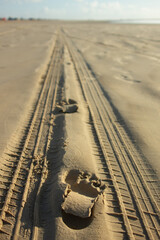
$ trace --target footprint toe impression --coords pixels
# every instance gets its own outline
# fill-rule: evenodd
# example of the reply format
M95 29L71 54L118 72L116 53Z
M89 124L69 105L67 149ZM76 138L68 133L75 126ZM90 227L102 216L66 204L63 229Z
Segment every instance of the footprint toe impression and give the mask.
M78 217L83 218L87 218L91 217L93 207L97 200L99 195L103 194L104 188L104 184L102 187L101 181L96 178L86 174L87 173L80 172L78 175L76 180L71 182L67 187L64 196L64 201L62 204L62 208L67 214L71 214Z

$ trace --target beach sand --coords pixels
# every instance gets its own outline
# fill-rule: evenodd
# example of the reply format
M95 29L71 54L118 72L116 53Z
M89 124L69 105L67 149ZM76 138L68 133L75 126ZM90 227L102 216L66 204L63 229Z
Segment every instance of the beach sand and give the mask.
M147 24L149 25L133 24L115 24L97 23L79 24L65 25L69 35L92 68L106 94L111 100L119 112L122 118L127 125L137 145L156 170L160 173L160 150L159 146L160 138L160 114L159 110L160 98L160 79L159 81L160 71L159 67L160 59L159 45L160 33L159 25Z
M160 54L159 50L160 32L159 25L110 24L106 22L25 21L0 22L0 138L0 198L0 239L48 240L53 239L59 240L66 239L103 239L159 239L159 213L160 201L159 197L160 155L159 143L160 137L160 114L159 109L160 97L160 72L159 68Z
M34 98L40 87L43 80L43 76L46 72L47 66L53 46L56 30L56 24L47 21L42 23L30 21L23 21L12 22L1 22L0 25L0 77L0 122L0 130L1 134L0 139L0 154L1 156L9 140L18 127L19 121L23 122L25 113L27 114L28 109L32 103L33 105Z

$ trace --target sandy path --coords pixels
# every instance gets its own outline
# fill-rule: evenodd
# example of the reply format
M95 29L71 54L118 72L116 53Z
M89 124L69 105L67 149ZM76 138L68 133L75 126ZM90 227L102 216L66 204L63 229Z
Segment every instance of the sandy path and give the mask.
M159 179L150 165L141 155L135 145L131 140L125 128L119 120L119 116L113 107L112 103L105 95L94 73L90 68L85 58L65 33L65 29L61 29L56 39L47 72L39 95L30 115L26 129L21 135L20 139L9 152L1 165L0 176L1 185L0 192L1 201L0 222L0 233L1 239L36 239L107 239L131 239L159 239L159 209L160 205L159 192Z

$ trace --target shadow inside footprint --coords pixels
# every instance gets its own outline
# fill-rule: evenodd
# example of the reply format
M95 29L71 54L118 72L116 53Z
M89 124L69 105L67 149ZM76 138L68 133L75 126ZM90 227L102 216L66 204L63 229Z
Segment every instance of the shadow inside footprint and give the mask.
M62 108L62 112L65 113L72 113L77 112L78 108L78 105L76 104L67 104L69 105L64 105Z
M77 104L77 102L76 101L72 99L68 99L67 103L68 101L68 104Z
M70 228L73 224L72 228L74 228L76 220L79 224L80 229L85 227L89 225L92 220L93 214L93 208L95 204L98 199L99 195L102 195L106 185L102 185L101 181L95 175L91 175L91 174L76 170L73 170L68 173L66 180L67 186L64 195L64 201L61 206L62 208L62 213L63 221L68 225L69 222Z
M83 229L89 226L91 223L93 219L93 216L87 218L83 218L76 216L75 216L71 214L67 213L62 209L62 217L63 221L69 228L77 230Z

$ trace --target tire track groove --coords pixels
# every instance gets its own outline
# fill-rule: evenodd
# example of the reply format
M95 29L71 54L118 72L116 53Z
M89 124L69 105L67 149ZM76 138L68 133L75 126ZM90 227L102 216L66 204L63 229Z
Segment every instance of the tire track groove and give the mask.
M61 55L62 51L58 47L58 41L56 40L52 56L51 57L51 61L43 87L38 100L38 103L34 112L34 113L27 136L25 140L23 148L19 158L17 167L15 163L15 169L13 177L11 182L1 211L0 218L0 230L1 232L13 237L13 239L17 239L19 232L20 226L20 222L22 215L23 209L25 205L29 187L30 183L30 179L33 171L34 165L33 161L38 153L38 147L40 147L40 142L41 137L44 126L46 124L44 120L47 115L51 113L51 103L53 98L55 85L54 80L55 74L59 64L60 64ZM5 228L6 222L11 225L12 222L13 227ZM8 219L7 214L13 218L11 223ZM44 150L46 142L43 147L41 146ZM15 223L16 219L17 221L16 226ZM2 176L3 179L3 173Z
M96 129L100 140L102 137L101 143L105 152L108 147L104 144L106 141L110 143L111 151L109 149L109 153L113 151L116 158L115 164L116 168L115 169L111 163L111 160L107 162L108 167L110 165L110 170L112 173L112 178L116 180L113 181L120 203L126 229L130 238L134 239L136 233L133 229L133 225L130 221L130 217L127 217L127 213L129 209L125 206L127 201L123 198L129 198L133 204L134 208L130 208L136 213L144 232L149 239L159 239L159 217L158 219L159 210L155 199L152 195L150 188L147 183L142 174L142 170L138 166L137 161L139 161L144 169L146 167L142 159L135 150L129 138L122 127L120 128L116 125L117 121L116 116L114 115L110 105L105 98L102 91L99 86L97 81L86 64L79 52L75 49L73 50L71 45L74 45L68 43L75 67L86 98L89 105ZM130 195L121 194L124 190L119 186L119 182L116 181L122 174L127 186L126 191ZM106 154L106 159L109 158ZM154 173L153 175L155 178L156 176ZM101 124L101 130L99 130ZM119 165L119 168L116 167Z

